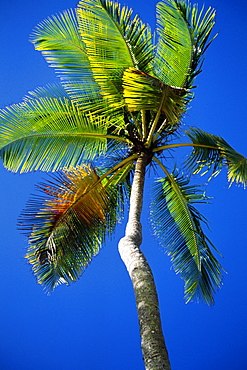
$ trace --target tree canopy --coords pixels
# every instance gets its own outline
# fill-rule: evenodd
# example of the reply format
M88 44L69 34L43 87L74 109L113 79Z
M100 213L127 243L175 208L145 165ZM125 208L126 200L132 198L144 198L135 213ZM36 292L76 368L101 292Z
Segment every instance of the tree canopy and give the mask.
M154 36L150 28L130 8L108 0L81 0L75 10L68 10L44 20L34 29L31 38L36 50L40 51L50 66L54 68L60 80L60 85L45 86L29 93L20 104L15 104L0 111L0 155L5 167L15 172L44 171L59 171L48 182L39 186L40 195L30 200L19 223L29 236L29 246L27 257L39 282L50 289L63 282L69 283L76 280L98 252L107 235L111 234L128 201L136 161L143 152L147 157L147 165L152 169L160 168L162 175L157 178L151 209L152 221L155 233L169 254L175 270L185 282L185 295L187 302L197 296L209 303L213 303L213 293L221 284L222 268L211 251L213 246L202 228L208 222L195 207L196 203L208 202L207 198L201 188L190 183L191 175L201 172L215 177L226 165L229 182L247 183L247 160L220 137L195 128L182 129L183 118L194 96L194 81L202 69L204 54L214 37L211 32L215 22L215 10L211 8L204 10L186 1L164 0L156 4L157 28ZM181 170L168 160L170 150L186 146L192 150ZM182 131L189 141L173 143Z

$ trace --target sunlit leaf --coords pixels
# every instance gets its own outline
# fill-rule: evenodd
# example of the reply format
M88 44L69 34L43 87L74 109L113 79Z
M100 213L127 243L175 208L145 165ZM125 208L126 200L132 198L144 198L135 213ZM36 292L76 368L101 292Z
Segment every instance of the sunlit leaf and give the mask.
M150 69L150 62L153 56L152 36L149 27L143 23L137 15L132 19L133 10L126 7L122 7L119 3L106 0L81 0L78 4L77 12L79 25L79 31L82 39L85 44L87 53L93 73L95 79L100 86L102 94L107 101L103 100L104 105L97 107L103 111L115 110L121 108L124 104L122 96L122 74L125 68L133 66L141 68L145 71Z
M45 86L40 86L33 90L28 92L24 97L23 100L25 101L42 98L46 99L49 98L62 99L64 98L68 100L69 96L63 87L60 83L52 83L54 84L49 84Z
M189 137L194 145L193 151L185 163L193 173L200 173L204 174L209 172L211 174L210 178L217 175L221 172L222 168L226 167L228 172L227 171L228 180L231 184L234 182L243 184L245 188L247 184L247 159L242 155L237 152L222 138L205 132L197 128L191 128L185 132Z
M214 303L213 294L217 288L221 286L222 272L221 266L212 253L210 249L213 245L206 236L202 228L202 223L207 224L206 220L194 206L195 203L207 203L208 201L203 192L201 192L199 187L190 185L188 179L174 173L164 178L159 179L155 186L154 199L151 210L152 220L155 234L161 242L171 259L175 272L179 274L185 283L185 298L187 302L194 299L204 300L208 304Z
M0 156L5 166L9 169L13 171L27 172L36 170L53 171L65 166L74 166L85 161L91 160L106 151L107 147L107 141L106 137L107 123L104 118L105 125L101 122L101 118L87 116L67 99L45 98L38 99L29 99L22 103L14 105L0 111Z
M86 52L85 47L78 30L78 21L74 10L67 10L62 13L53 16L40 22L33 31L31 37L31 41L34 45L36 50L41 51L44 57L51 67L54 67L56 72L60 78L61 82L73 101L81 105L86 106L90 100L99 98L99 88L94 79Z
M202 70L203 58L206 50L216 36L209 39L212 30L215 24L215 17L216 13L214 9L210 7L204 11L204 7L199 10L198 4L192 4L188 1L172 0L162 0L157 5L157 15L158 37L157 50L154 61L154 69L157 77L169 85L173 85L186 88L191 89L195 78Z
M183 87L190 69L192 50L192 44L188 26L181 13L178 9L175 1L170 0L159 1L157 5L157 28L158 40L154 63L154 69L157 77L168 85Z
M185 101L184 96L188 92L184 89L166 85L161 81L153 77L134 68L129 68L124 71L123 80L123 84L124 90L123 95L129 111L152 110L156 111L162 106L161 110L168 122L174 124L178 122L185 109Z
M203 5L200 11L197 3L191 5L190 1L186 1L174 0L177 8L183 17L187 24L191 39L192 49L191 61L190 68L186 81L185 86L187 88L192 88L195 77L202 71L202 67L204 60L204 56L205 52L211 43L215 38L217 34L210 39L211 32L215 24L215 19L216 13L215 9L210 7L204 11L204 7Z

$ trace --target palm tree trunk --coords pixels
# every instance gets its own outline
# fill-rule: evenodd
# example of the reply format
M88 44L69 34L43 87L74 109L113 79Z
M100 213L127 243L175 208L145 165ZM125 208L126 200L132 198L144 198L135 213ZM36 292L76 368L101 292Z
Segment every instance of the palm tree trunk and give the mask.
M131 192L129 218L126 228L125 236L119 241L119 252L122 259L125 264L131 279L135 293L139 324L140 326L141 344L146 370L170 370L170 365L162 331L157 294L152 272L145 257L140 249L142 241L142 227L140 221L143 199L143 194L145 171L147 160L147 155L143 152L138 159L136 164L133 183Z

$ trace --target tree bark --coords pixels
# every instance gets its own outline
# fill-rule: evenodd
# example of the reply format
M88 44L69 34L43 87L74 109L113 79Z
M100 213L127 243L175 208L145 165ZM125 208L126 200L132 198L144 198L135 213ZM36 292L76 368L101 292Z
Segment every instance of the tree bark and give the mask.
M142 208L145 171L147 160L147 155L143 152L138 159L136 164L130 199L130 206L128 223L127 223L125 235L119 242L119 253L127 269L131 279L136 299L141 340L141 346L146 370L171 370L164 338L162 331L157 294L152 272L148 263L140 248L142 241L142 227L140 219Z

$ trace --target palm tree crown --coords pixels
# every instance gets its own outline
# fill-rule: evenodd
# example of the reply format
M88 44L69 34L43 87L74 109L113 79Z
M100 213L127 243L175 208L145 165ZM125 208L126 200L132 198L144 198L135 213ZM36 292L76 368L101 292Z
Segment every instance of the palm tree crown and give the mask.
M31 38L36 50L41 51L48 64L55 69L61 84L43 87L29 93L20 104L15 104L0 111L0 155L5 167L15 172L44 171L58 171L47 182L39 185L39 195L30 200L19 221L20 227L28 232L29 238L28 259L39 282L49 290L61 283L69 283L76 280L98 252L107 235L113 233L117 220L123 215L124 205L128 203L136 160L142 155L151 169L159 167L163 175L155 182L153 199L151 203L151 217L155 233L169 254L175 270L185 282L185 297L187 302L196 297L204 299L208 304L213 303L213 292L221 285L222 269L211 250L213 245L204 233L202 225L208 223L194 205L208 201L201 187L190 184L191 175L201 172L215 177L225 165L228 169L228 181L247 184L247 160L220 137L204 132L197 128L188 128L184 133L188 138L188 142L172 143L182 131L181 124L185 113L193 97L194 80L201 71L204 54L215 36L210 39L210 35L215 22L215 9L199 10L197 5L191 5L188 1L162 0L157 5L157 28L154 36L150 28L129 8L108 0L81 0L75 10L67 10L43 21L34 29ZM175 169L171 172L169 163L170 149L185 147L192 150L185 163L182 171Z

